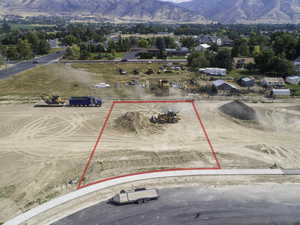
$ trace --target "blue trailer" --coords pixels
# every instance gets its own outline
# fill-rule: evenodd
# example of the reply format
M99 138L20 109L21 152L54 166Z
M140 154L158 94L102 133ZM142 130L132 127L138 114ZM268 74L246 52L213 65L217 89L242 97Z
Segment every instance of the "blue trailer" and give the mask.
M91 96L83 96L81 97L71 97L69 100L69 106L77 106L84 107L82 106L91 107L101 107L102 103L102 100L98 98Z

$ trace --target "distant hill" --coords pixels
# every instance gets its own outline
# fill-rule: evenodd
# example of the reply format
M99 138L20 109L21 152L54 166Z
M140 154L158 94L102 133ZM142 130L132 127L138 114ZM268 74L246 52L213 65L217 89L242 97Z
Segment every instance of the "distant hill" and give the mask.
M206 18L223 23L300 23L300 0L193 0L191 1L182 3L178 4L178 5L187 9L192 10L202 15Z
M171 22L206 22L206 20L196 12L181 7L169 2L163 2L156 0L0 0L0 12L31 12L35 14L38 13L52 15L88 16L93 15L101 18L101 17L114 20L133 21Z

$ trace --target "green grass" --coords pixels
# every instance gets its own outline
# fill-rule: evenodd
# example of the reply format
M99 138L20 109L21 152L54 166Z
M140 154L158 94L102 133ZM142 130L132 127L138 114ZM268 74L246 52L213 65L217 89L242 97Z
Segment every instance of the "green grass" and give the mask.
M170 59L186 59L186 57L184 56L170 56L166 58Z
M58 51L61 51L65 49L63 48L52 48L51 50L50 48L49 54L54 53Z
M286 87L292 90L295 90L295 94L296 96L300 96L300 85L288 84L287 83Z
M28 30L33 29L39 27L54 27L55 25L38 24L10 24L13 31L14 30L23 29Z
M116 58L120 58L120 59L124 58L125 53L123 52L116 52L115 55Z
M67 73L64 69L63 65L55 65L43 66L35 68L3 80L0 80L0 96L30 96L39 96L43 94L55 94L63 96L67 95L83 93L81 94L89 94L89 89L87 85L80 83L66 77Z

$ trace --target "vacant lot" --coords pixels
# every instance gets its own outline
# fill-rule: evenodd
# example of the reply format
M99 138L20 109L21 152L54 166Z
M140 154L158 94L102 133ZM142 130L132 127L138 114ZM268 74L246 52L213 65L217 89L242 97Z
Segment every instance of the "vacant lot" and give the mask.
M171 81L185 80L195 75L193 73L186 71L176 72L168 74L158 74L146 75L145 72L149 69L153 69L156 73L161 65L159 64L135 64L127 63L125 64L55 64L36 68L4 80L0 80L0 96L38 97L43 94L51 95L55 94L65 97L80 95L93 95L106 98L132 98L143 97L149 94L147 89L143 88L140 86L130 86L126 85L127 81L136 80L141 84L145 84L146 81L157 83L160 79L167 79ZM111 85L111 88L95 88L95 85L103 82ZM120 75L119 69L123 69L127 71L128 75ZM141 74L137 75L132 74L134 70L138 70Z
M0 188L0 221L8 218L57 196L75 189L87 158L94 144L104 118L110 106L111 102L107 101L102 108L34 108L30 105L0 105L0 175L1 179ZM257 123L242 122L221 114L217 108L227 102L208 102L200 101L197 105L221 164L222 168L270 168L275 162L278 167L289 168L299 168L300 153L299 149L300 115L299 107L300 103L250 104L257 111L259 119ZM181 106L183 120L173 126L165 127L161 134L146 135L142 133L122 133L113 126L114 119L128 111L139 111L150 112L164 110L155 105L142 106L134 105L129 106L123 105L115 111L103 142L100 146L95 157L94 171L88 175L92 180L108 176L143 170L184 166L189 167L209 167L214 164L208 153L208 149L194 119L189 114L189 109ZM98 170L99 174L94 172Z

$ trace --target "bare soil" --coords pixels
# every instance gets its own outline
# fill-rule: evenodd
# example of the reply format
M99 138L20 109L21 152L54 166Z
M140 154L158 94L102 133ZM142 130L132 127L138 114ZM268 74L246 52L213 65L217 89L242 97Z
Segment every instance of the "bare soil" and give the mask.
M30 105L0 105L0 221L3 221L53 198L74 190L89 154L94 144L100 128L110 106L110 102L106 101L102 108L34 108ZM215 163L200 126L190 105L186 103L161 105L157 104L143 104L117 105L111 116L107 129L104 134L103 139L97 150L85 182L121 174L154 169L186 167L214 167ZM299 136L300 128L300 113L298 109L300 102L293 103L253 104L247 104L257 112L257 123L238 120L220 112L218 108L228 102L224 101L196 102L202 118L221 164L222 168L270 168L274 163L283 168L299 168L300 154L300 140ZM115 120L127 112L142 112L148 115L165 110L172 107L181 114L182 119L176 124L167 124L159 133L125 132L115 127ZM275 177L271 182L294 182L293 178L277 181ZM244 182L251 183L251 179Z

